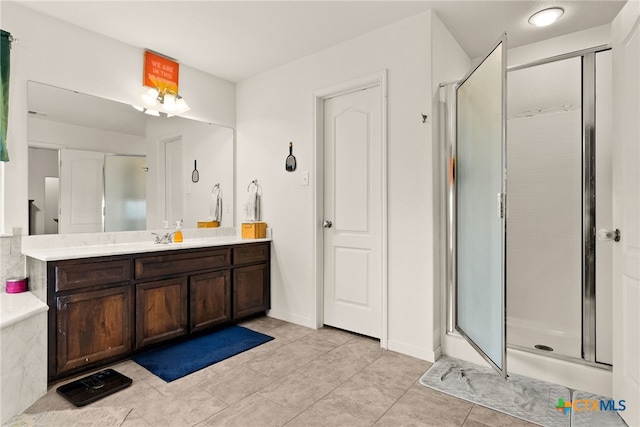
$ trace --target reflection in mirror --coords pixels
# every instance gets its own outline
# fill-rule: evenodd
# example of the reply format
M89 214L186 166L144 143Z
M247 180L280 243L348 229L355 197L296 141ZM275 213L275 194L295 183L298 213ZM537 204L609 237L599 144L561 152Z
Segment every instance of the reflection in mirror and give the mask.
M232 129L180 117L152 116L136 110L133 106L35 82L28 82L29 194L29 234L45 234L156 229L175 226L176 221L182 220L184 228L195 228L198 223L210 220L220 203L212 191L217 184L222 193L220 226L234 226L233 204L234 182L233 142L234 136ZM192 182L190 167L196 160L200 176L198 182Z

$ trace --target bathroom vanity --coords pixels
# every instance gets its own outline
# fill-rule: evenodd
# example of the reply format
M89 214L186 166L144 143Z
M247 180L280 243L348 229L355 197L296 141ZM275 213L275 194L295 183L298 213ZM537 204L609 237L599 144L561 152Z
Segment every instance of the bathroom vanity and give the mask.
M32 270L46 276L47 289L46 296L49 307L48 324L48 380L52 381L123 359L153 346L243 319L270 309L270 243L269 239L247 240L226 238L159 245L148 243L102 247L72 248L29 255Z

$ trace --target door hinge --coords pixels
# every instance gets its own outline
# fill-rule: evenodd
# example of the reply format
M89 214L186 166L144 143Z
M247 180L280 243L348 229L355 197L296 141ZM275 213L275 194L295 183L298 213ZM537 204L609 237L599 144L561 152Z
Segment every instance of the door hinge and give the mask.
M497 193L498 210L498 214L499 218L504 219L506 215L506 193Z

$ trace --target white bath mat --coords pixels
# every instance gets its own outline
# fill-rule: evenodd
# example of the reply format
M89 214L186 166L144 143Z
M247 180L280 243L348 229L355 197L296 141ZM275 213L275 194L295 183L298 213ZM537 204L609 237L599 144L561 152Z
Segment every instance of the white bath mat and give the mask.
M131 410L130 408L112 407L89 407L87 408L43 412L41 413L29 414L25 413L18 415L9 421L5 426L10 427L72 427L76 426L80 427L114 427L122 425Z
M571 415L555 408L560 398L567 402L571 397L570 390L565 387L514 374L510 374L507 379L502 378L496 371L489 367L484 367L454 358L443 356L420 378L420 383L425 386L448 394L533 423L548 427L570 427Z
M613 401L612 399L590 393L579 391L574 391L572 398L572 402L576 409L570 410L571 414L571 427L626 427L626 424L619 415L619 410L624 409L619 401Z

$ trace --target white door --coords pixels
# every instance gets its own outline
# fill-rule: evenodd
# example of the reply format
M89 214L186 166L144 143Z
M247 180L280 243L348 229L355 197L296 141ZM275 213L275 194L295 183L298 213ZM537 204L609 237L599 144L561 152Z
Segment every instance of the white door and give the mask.
M324 100L324 107L324 270L324 324L377 338L381 338L382 326L382 186L382 110L380 85Z
M68 233L97 232L103 231L103 176L104 154L99 152L65 149L60 149L60 191L59 233L63 234Z
M613 310L614 316L613 339L613 399L626 401L626 409L619 413L631 427L640 425L640 170L640 28L640 2L630 1L625 5L612 25L613 45L614 125L613 178L614 226L621 230L621 241L614 245L613 262Z
M176 221L182 221L183 217L184 207L183 175L182 156L182 139L178 138L170 141L165 142L165 219L168 220L171 228L176 225Z
M44 220L44 234L57 234L59 226L58 227L59 204L60 197L59 196L59 177L45 177L45 197Z

